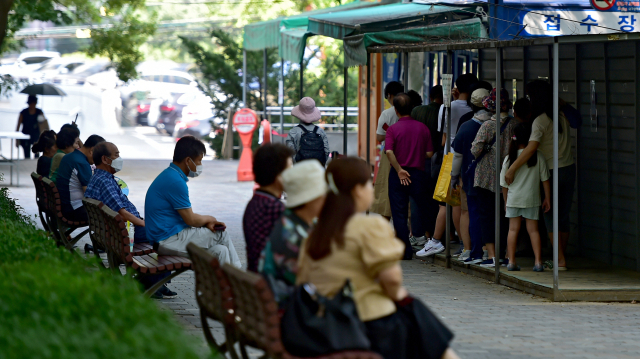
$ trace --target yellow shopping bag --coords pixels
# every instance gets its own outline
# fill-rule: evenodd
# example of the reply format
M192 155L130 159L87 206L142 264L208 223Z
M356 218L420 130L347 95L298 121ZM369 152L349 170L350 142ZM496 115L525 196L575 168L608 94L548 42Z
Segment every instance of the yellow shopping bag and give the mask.
M453 153L450 153L444 156L435 191L433 197L436 201L444 202L452 206L458 206L461 204L460 197L460 191L451 189L451 174L453 158Z

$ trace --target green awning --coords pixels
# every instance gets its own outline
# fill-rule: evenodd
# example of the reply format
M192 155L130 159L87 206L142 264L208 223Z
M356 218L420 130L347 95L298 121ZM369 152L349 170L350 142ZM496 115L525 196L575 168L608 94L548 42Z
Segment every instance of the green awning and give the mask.
M255 51L278 47L279 43L280 22L282 21L282 18L277 18L272 20L254 23L245 26L243 39L244 45L244 49L248 51Z
M379 6L380 3L357 0L346 4L330 8L320 9L306 12L288 17L281 17L276 19L249 24L244 27L244 48L248 51L255 51L279 47L281 30L295 29L304 28L306 31L309 20L309 16L313 16L317 15L370 7ZM306 36L298 36L300 31L296 31L289 36L290 40L296 39L305 40L302 46L306 45L306 39L310 34ZM280 55L287 54L281 50ZM285 60L293 61L295 60L285 58Z
M343 43L345 55L345 67L368 65L367 47L374 46L413 43L435 43L442 42L443 44L448 42L475 41L488 38L486 29L479 18L472 18L472 19L457 21L422 27L410 28L392 31L374 32L352 36L344 39Z
M458 20L475 16L475 8L453 8L449 6L443 6L413 3L399 3L355 10L310 16L308 30L314 34L326 36L338 39L343 39L348 36L364 33L395 30L412 26L424 26L438 22Z
M281 58L287 61L298 63L302 61L305 51L307 38L313 35L309 32L305 26L300 28L295 28L281 31L281 43L279 49L279 53Z

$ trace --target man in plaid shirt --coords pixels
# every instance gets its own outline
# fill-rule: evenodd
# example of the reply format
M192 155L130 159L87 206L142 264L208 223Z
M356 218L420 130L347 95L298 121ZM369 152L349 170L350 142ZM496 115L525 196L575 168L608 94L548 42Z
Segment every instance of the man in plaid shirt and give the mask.
M280 200L283 190L282 180L280 176L283 171L293 165L292 158L294 152L286 146L279 144L266 144L257 150L254 157L253 170L256 182L260 186L255 192L253 197L247 205L243 218L243 228L245 236L247 256L247 270L257 272L259 259L274 225L284 211L284 205Z

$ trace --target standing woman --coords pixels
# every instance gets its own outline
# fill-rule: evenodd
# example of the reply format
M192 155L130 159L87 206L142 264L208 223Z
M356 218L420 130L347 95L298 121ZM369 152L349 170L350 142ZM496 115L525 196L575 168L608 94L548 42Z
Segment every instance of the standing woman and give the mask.
M392 227L382 216L368 216L364 213L373 203L374 195L369 166L359 158L350 157L332 161L329 165L326 174L329 190L315 229L301 247L296 284L312 283L320 295L332 297L341 290L349 278L354 290L354 299L360 319L364 322L372 350L380 354L386 359L420 358L425 359L454 359L459 357L448 347L453 335L426 307L418 319L407 312L421 304L412 298L402 284L402 271L399 262L404 252L404 243L396 238Z
M35 95L29 95L27 103L29 106L20 113L16 131L20 131L20 127L22 124L22 133L30 136L30 140L20 140L19 144L23 147L24 155L25 159L31 159L31 146L38 141L40 134L40 128L39 123L47 121L41 109L36 108L37 98Z
M49 177L52 160L52 157L56 154L57 150L56 141L56 135L55 131L49 130L42 132L38 141L33 145L32 150L35 154L42 152L42 156L38 159L36 172L40 175L44 177Z
M531 118L534 118L529 144L510 166L505 176L506 183L510 185L514 180L516 171L532 157L539 150L546 160L551 175L550 180L552 184L553 176L558 176L558 205L559 237L558 260L558 270L567 270L565 254L570 234L570 214L576 178L576 168L571 148L570 123L564 112L576 112L569 106L564 105L558 115L559 122L558 127L558 169L553 168L553 88L548 82L541 80L534 80L526 85L525 89L531 104ZM553 241L553 210L543 213L550 240ZM577 125L580 121L577 113L578 121L573 120ZM551 196L553 196L553 188L551 188Z

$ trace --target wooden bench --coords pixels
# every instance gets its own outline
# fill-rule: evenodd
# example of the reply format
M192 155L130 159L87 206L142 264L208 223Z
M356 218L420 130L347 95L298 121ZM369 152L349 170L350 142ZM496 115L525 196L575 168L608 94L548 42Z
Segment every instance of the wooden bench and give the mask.
M49 226L49 216L46 201L46 197L42 181L42 176L35 172L31 172L31 177L33 181L36 192L36 200L38 208L39 214L40 219L42 224L45 231L50 231Z
M71 233L78 228L88 227L88 222L71 221L66 219L61 212L61 202L59 193L55 184L50 179L42 177L42 181L46 196L46 203L49 211L51 221L48 223L56 223L50 226L50 227L59 246L61 245L72 252L75 245L81 238L89 232L89 228L83 231L75 237L71 237Z
M278 306L274 299L271 291L263 277L254 273L245 272L226 263L222 268L231 285L234 308L236 333L243 358L248 359L245 346L250 346L263 350L266 357L276 359L292 359L296 358L287 352L281 340L280 329L280 318L278 314ZM332 359L383 359L379 354L368 351L346 351L323 356L317 358Z
M119 271L119 265L124 264L131 267L136 271L138 276L144 276L172 272L171 274L155 284L145 292L145 295L150 296L163 286L166 282L185 271L191 269L191 261L187 258L176 256L165 256L154 253L139 255L130 252L129 237L125 222L120 215L107 207L103 205L101 209L106 228L106 248L112 259L114 271Z
M101 209L105 205L100 201L85 197L83 200L83 204L87 212L89 220L89 232L94 249L94 253L98 259L101 259L97 249L104 251L106 253L109 267L113 269L117 268L114 262L110 251L107 250L106 242L107 234L106 226L103 214ZM134 243L133 254L135 256L140 256L145 254L154 253L153 248L151 244L147 243Z
M218 261L213 255L204 249L192 243L188 243L187 248L195 275L196 283L195 288L196 298L200 311L202 326L208 344L215 350L221 353L229 352L233 359L237 359L238 356L234 349L233 344L236 342L235 337L233 301L231 289L229 282ZM226 338L226 343L218 344L215 340L209 328L208 318L223 324Z

